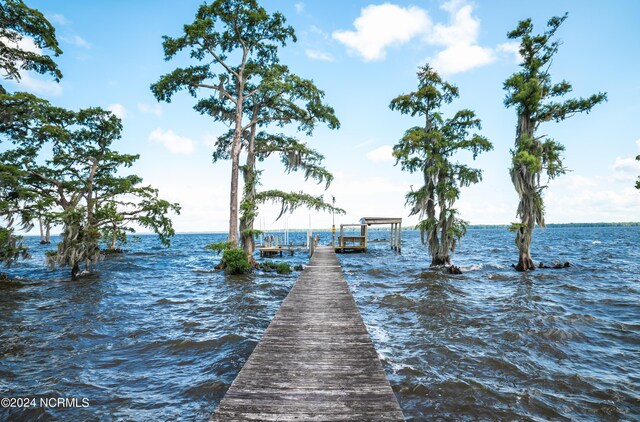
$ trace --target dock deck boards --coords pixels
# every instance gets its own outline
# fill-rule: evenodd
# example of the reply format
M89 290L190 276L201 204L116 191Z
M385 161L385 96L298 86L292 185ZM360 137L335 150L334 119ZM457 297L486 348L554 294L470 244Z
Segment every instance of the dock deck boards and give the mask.
M376 351L343 275L337 256L331 247L317 247L308 266L303 271L255 349L222 400L211 421L247 420L284 421L319 421L404 420L400 407L383 370Z

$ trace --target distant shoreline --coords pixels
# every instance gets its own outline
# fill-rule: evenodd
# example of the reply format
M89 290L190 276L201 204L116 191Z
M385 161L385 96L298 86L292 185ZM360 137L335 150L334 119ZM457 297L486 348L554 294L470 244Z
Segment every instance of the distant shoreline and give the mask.
M555 223L547 224L546 228L573 228L596 227L640 227L640 222L618 222L614 223ZM506 224L488 225L475 225L473 224L468 226L468 229L507 229L510 225ZM185 234L227 234L227 231L204 231L200 232L177 232L176 235ZM321 229L315 228L310 230L314 233L331 232L331 228L323 228ZM384 231L389 229L385 226L380 227L370 227L368 231ZM150 235L157 236L153 233L143 232L139 232L132 235L135 236L146 236ZM307 232L308 229L287 229L291 233ZM39 238L40 234L23 234L22 237L34 237ZM411 226L403 227L402 230L416 230L412 224ZM285 230L268 230L267 233L281 233ZM337 234L340 228L337 228ZM55 234L54 236L59 236L59 234Z

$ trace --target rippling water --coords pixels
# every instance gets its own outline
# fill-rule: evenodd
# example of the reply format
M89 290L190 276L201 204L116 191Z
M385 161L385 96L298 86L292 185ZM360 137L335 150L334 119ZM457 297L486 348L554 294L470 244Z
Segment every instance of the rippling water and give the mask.
M571 269L544 269L521 275L510 268L516 257L512 235L503 229L471 229L453 259L466 273L452 276L428 268L429 259L417 232L403 232L403 254L390 253L388 243L372 243L368 254L340 255L345 273L406 418L415 420L436 419L581 419L632 420L640 417L640 227L630 228L554 228L535 232L533 259L549 263L555 259L573 263ZM45 247L28 237L35 257L9 270L16 281L0 283L0 396L89 398L88 408L0 409L0 420L120 420L207 420L249 355L297 277L295 272L287 276L259 273L235 278L211 270L218 258L201 246L222 239L222 235L178 235L170 249L161 248L154 237L142 236L140 242L129 244L127 254L108 257L99 265L100 275L72 282L65 271L48 271L42 264ZM299 251L294 257L281 258L296 264L306 262L306 254ZM296 233L292 239L301 244L304 235ZM387 237L386 233L370 232L371 237ZM331 236L324 232L321 242L326 243Z

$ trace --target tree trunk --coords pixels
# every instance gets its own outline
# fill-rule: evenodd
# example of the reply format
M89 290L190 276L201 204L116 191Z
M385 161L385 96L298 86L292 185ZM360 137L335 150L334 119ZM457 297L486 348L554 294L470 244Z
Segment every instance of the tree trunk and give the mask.
M75 278L80 272L80 268L78 263L74 263L74 264L71 271L71 276Z
M518 263L515 267L517 271L528 271L533 270L536 268L531 257L530 252L531 239L535 224L532 219L526 222L526 226L521 226L517 232L516 238L516 242L519 252L519 258Z
M51 223L47 221L46 226L45 243L48 244L50 244L50 235Z
M240 227L242 246L252 264L254 263L253 254L255 250L255 237L253 233L255 218L256 206L255 201L257 178L255 167L255 145L256 125L254 124L251 128L248 146L246 163L243 169L243 178L245 182L243 204L243 214L240 219Z
M45 240L43 226L42 218L38 218L39 222L40 240L40 244L44 244L46 243Z
M525 166L519 163L514 163L511 172L512 181L519 197L519 202L517 215L520 219L520 226L517 231L516 238L516 242L519 252L519 257L518 264L514 267L519 271L527 271L535 269L530 253L530 249L533 232L535 228L536 220L543 211L538 209L539 207L536 200L538 195L538 187L536 182L538 175L533 173ZM535 148L534 131L534 124L526 110L519 113L518 119L516 149L517 151L524 142L531 142ZM544 224L543 220L539 223Z
M450 266L451 264L451 260L449 255L448 254L442 255L435 254L432 258L431 266L441 266L445 265Z
M242 137L242 127L243 107L244 95L243 97L244 83L240 74L237 93L237 102L235 118L235 126L231 153L232 167L231 172L230 195L230 208L229 231L228 240L236 248L238 244L238 189L239 165Z

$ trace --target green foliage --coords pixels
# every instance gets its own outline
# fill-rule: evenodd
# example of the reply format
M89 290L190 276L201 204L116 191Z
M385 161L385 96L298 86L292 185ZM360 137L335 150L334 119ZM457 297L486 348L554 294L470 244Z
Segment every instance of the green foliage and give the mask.
M270 190L257 193L255 199L257 203L263 203L267 202L280 203L281 207L279 218L285 213L292 212L296 209L302 206L312 210L330 212L342 215L346 213L343 209L335 207L323 201L323 196L314 196L303 193L286 192L278 190Z
M485 137L470 132L481 129L480 121L471 110L460 110L450 118L445 118L440 111L441 107L452 102L458 95L458 88L442 80L440 76L427 65L418 70L418 90L409 94L400 95L391 101L390 108L412 116L421 116L424 120L424 127L412 127L406 131L403 137L393 148L393 154L402 169L411 173L421 172L425 184L417 190L413 190L406 195L406 203L411 206L410 215L419 215L421 220L417 227L421 232L422 241L429 245L433 266L449 262L449 252L453 252L466 231L466 222L457 218L453 205L460 195L460 189L480 181L482 175L480 170L452 161L453 155L462 150L470 151L474 159L481 153L492 149L492 145Z
M15 236L12 229L0 227L0 262L4 262L5 266L10 266L13 261L20 257L25 258L29 257L28 249L22 245L22 236Z
M265 232L262 231L257 229L244 229L246 230L242 230L241 234L244 236L256 238L256 239Z
M55 34L55 29L47 20L42 13L35 9L29 8L22 0L0 0L0 69L6 78L18 81L21 79L20 71L34 71L42 74L49 73L58 82L62 75L56 64L50 56L21 48L19 43L28 36L40 50L51 50L54 56L59 56L62 52L59 47ZM0 94L5 92L0 84Z
M55 57L62 53L58 46L53 27L38 10L30 8L21 0L0 0L0 70L6 79L17 81L21 80L21 72L33 71L43 74L51 74L57 82L63 76L51 56L40 52L50 50ZM0 261L9 266L17 257L28 257L28 251L23 245L19 236L15 236L12 226L17 217L21 229L31 229L31 220L37 199L35 195L24 187L22 181L26 174L21 169L0 159L0 221L4 224L0 228ZM32 120L31 116L38 116L42 111L41 105L47 103L30 94L24 93L8 94L0 83L0 134L10 138L24 136L30 130L28 122ZM30 38L39 51L21 49L20 44Z
M279 274L290 274L292 271L291 266L285 262L275 263L272 261L266 261L260 264L260 269L266 272L276 271Z
M248 260L247 256L245 252L242 248L229 248L223 250L223 253L221 261L223 265L224 269L226 273L232 275L245 274L251 271L251 266Z
M37 112L15 124L5 133L14 146L0 154L0 163L13 168L21 190L18 196L24 198L18 208L32 216L43 216L49 221L57 221L63 225L63 240L58 246L58 256L49 263L72 267L72 273L77 274L82 262L88 271L98 258L98 246L101 238L124 241L127 232L133 232L130 224L135 223L156 232L166 246L174 232L168 215L172 212L179 213L179 206L160 199L157 190L149 186L141 186L142 179L135 175L121 176L122 169L133 166L139 155L121 154L110 147L120 136L122 128L121 121L110 113L99 108L89 108L74 112L51 106L46 101L24 95L22 108L32 104ZM42 157L45 145L52 153L50 157ZM15 98L0 98L14 102Z
M220 241L222 242L212 243L205 245L205 248L213 251L217 253L218 254L224 250L233 248L233 243L228 241Z
M279 274L289 274L292 272L291 268L289 264L284 262L283 262L276 264L276 272Z
M233 131L229 144L229 151L216 149L221 155L214 154L214 161L227 157L231 159L230 221L229 238L235 245L238 219L237 212L239 160L245 131L266 122L265 116L258 116L257 104L261 104L265 99L264 95L267 90L273 91L279 89L268 82L276 79L271 75L285 72L286 68L278 65L277 48L285 45L289 40L296 41L293 28L285 25L283 14L275 13L271 15L254 0L217 0L212 3L200 6L192 23L184 26L182 36L175 38L165 36L163 44L166 60L170 60L183 50L189 50L191 58L200 64L177 69L161 77L159 81L150 87L157 100L170 102L173 95L179 91L186 89L197 101L194 109L202 114L229 125ZM251 228L250 216L245 216L242 230ZM244 209L251 213L255 212L250 198ZM308 82L292 78L291 83L303 86ZM283 121L288 118L283 108L284 115L277 115L277 119ZM211 96L202 96L202 90L212 92ZM250 115L250 121L246 126L243 119ZM308 127L307 117L304 122L301 127ZM248 171L254 172L254 166L252 162ZM295 109L295 113L309 110Z
M543 173L551 180L566 172L562 161L563 145L544 136L535 137L541 123L552 121L558 122L582 112L589 113L594 106L606 100L606 93L594 94L587 98L568 99L561 102L557 100L572 91L572 86L566 80L553 84L549 71L554 57L561 43L556 37L557 31L568 15L553 17L547 22L547 30L540 34L533 34L533 27L531 19L520 21L517 28L507 34L508 38L520 40L519 52L522 58L521 69L506 80L503 87L506 92L505 105L516 109L518 118L515 147L512 151L512 165L510 171L512 181L520 199L517 214L521 222L515 229L517 235L516 242L521 252L520 257L528 256L532 233L536 224L544 228L544 204L542 192L545 187L540 180ZM517 268L527 270L534 265L529 257L527 263L519 263Z

